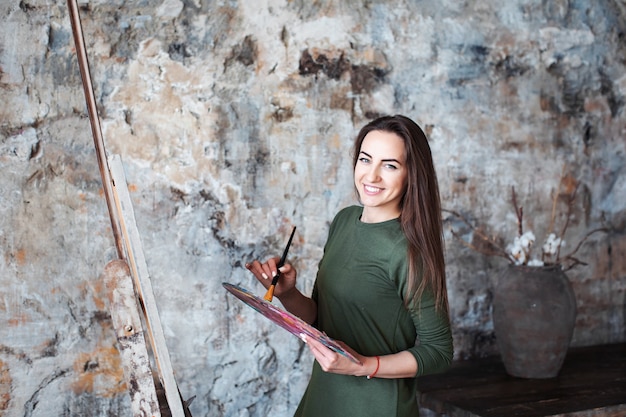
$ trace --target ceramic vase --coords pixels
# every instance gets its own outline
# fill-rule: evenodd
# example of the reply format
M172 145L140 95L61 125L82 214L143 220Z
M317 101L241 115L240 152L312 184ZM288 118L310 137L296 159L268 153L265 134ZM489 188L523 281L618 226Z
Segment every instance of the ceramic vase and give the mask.
M505 269L494 284L493 318L495 335L500 353L507 372L511 376L534 379L552 378L557 376L561 368L571 341L577 312L575 295L570 282L560 265L545 267L511 266Z

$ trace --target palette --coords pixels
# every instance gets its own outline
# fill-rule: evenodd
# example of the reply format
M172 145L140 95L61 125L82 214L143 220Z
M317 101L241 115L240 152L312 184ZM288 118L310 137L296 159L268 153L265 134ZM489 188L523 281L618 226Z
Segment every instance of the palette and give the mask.
M246 304L276 324L299 338L303 334L320 342L330 349L346 357L352 361L359 364L362 363L353 355L344 349L333 339L301 319L288 312L277 307L263 299L256 296L240 286L228 283L223 283L224 288Z

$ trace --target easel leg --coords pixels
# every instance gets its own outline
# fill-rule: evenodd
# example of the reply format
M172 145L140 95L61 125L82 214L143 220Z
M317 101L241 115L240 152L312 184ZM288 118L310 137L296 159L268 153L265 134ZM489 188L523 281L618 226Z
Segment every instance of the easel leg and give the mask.
M105 265L104 277L113 325L115 330L124 373L131 399L131 408L134 416L146 416L161 417L161 415L144 335L129 268L126 262L122 260L114 260Z

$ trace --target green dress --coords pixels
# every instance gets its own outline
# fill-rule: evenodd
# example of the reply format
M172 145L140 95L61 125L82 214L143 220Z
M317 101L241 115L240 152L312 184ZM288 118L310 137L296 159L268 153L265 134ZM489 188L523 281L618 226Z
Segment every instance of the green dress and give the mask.
M418 364L417 376L442 371L451 363L453 351L449 319L446 312L436 313L433 294L425 291L418 308L406 309L403 299L406 291L407 264L407 242L397 219L379 223L364 223L360 221L362 207L352 206L339 212L331 225L328 238L320 264L312 296L317 303L318 313L316 326L332 338L342 341L365 356L385 355L407 350L413 354ZM419 414L416 399L416 378L383 379L359 377L326 373L315 361L308 386L295 414L299 417L372 417L415 416Z

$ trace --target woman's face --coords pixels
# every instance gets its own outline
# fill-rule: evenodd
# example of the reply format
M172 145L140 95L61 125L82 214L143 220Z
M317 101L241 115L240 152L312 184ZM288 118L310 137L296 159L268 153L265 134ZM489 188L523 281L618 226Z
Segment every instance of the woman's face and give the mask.
M400 203L407 187L407 173L404 140L394 133L383 131L371 131L364 137L354 170L354 182L364 208L361 220L368 223L380 222L399 217L400 213Z

